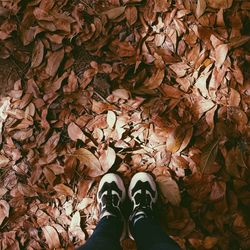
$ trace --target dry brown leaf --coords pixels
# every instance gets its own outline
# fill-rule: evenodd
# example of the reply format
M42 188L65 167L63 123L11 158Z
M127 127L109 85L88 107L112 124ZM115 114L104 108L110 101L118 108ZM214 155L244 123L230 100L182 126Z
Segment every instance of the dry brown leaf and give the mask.
M57 72L60 65L64 57L64 49L61 49L55 52L51 52L47 60L47 64L46 69L45 68L47 74L53 77Z
M18 141L23 141L31 137L33 133L33 129L31 127L30 129L20 130L15 132L12 136L12 137Z
M77 141L78 139L83 141L84 143L85 139L86 139L84 134L80 128L73 122L71 122L68 126L68 132L69 136L73 141Z
M82 230L80 225L81 219L79 211L75 212L70 223L69 227L69 231L70 235L72 238L75 237L79 240L78 241L82 242L82 245L85 241L85 234Z
M168 135L166 143L166 149L171 152L174 153L178 151L183 143L183 141L185 137L186 131L183 126L179 126L177 127L171 131L172 132Z
M117 7L104 12L102 12L102 14L107 15L108 18L111 19L115 19L122 15L124 12L126 7L124 6L120 6L122 7Z
M129 91L124 89L117 89L113 91L112 90L112 94L117 97L123 99L127 100L128 98L129 100L130 95Z
M54 227L48 225L43 227L42 226L42 230L46 240L46 242L48 245L49 249L60 248L61 245L60 242L57 231L56 231Z
M179 153L183 151L188 145L193 135L193 127L187 128L189 127L185 127L185 134L184 138L180 147L176 152L177 153Z
M108 126L112 129L114 126L116 122L116 114L112 111L109 110L107 114L107 122Z
M211 167L215 160L217 156L219 146L218 148L219 139L214 141L204 147L201 155L200 162L200 168L203 173L205 173L209 172L209 168Z
M72 197L73 195L74 197L74 193L73 190L69 187L61 183L62 184L57 184L59 185L54 186L55 191L60 194L63 195Z
M7 201L3 200L0 200L0 227L2 223L6 217L9 217L9 213L10 207Z
M197 97L191 109L192 110L194 115L196 119L198 119L206 112L211 109L215 106L214 102L212 100L206 99L202 97Z
M154 12L166 12L169 7L170 7L171 3L171 1L167 0L154 0Z
M0 168L3 168L7 166L10 160L6 157L4 155L0 154Z
M44 55L44 46L42 41L41 40L37 40L39 41L36 41L35 46L33 50L31 62L31 67L35 68L36 67L37 67L42 63Z
M78 149L71 155L77 157L82 164L86 165L87 169L87 172L90 177L95 177L99 176L103 174L103 172L101 169L101 165L99 161L94 154L89 151L89 150L82 148Z
M109 147L101 153L100 157L99 161L100 160L103 171L106 172L112 167L116 159L116 154L113 148Z
M204 13L206 9L206 0L198 0L196 11L196 14L197 18L201 17Z
M220 44L222 45L218 45L215 49L215 57L216 65L219 69L221 67L225 60L227 56L228 50L228 45L226 44Z
M156 180L156 181L159 186L161 192L163 196L165 202L169 202L174 206L179 206L181 201L181 197L179 188L175 180L168 176L158 176Z
M211 0L207 0L208 5L213 8L218 9L222 9L220 8L225 9L230 8L232 6L233 0L215 0L217 1Z
M221 199L225 196L226 190L226 183L223 181L215 181L212 186L212 188L209 199L212 201L217 201Z
M238 107L240 103L241 99L241 97L239 92L232 88L230 88L230 93L228 102L229 106L234 106Z
M129 24L129 25L133 25L137 20L138 17L137 8L133 6L127 6L125 10L125 16Z
M160 86L164 78L165 74L165 70L157 70L156 72L152 74L152 76L146 79L144 83L142 88L148 89L151 90L156 88Z

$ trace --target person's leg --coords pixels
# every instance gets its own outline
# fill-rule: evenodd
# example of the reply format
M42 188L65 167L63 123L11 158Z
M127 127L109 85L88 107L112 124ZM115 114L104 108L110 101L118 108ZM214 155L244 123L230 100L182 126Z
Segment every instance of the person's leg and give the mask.
M124 232L124 220L121 211L121 203L125 200L126 192L122 179L118 175L109 173L102 177L98 188L97 197L97 201L99 205L100 209L100 220L97 226L92 235L83 246L77 249L80 250L108 250L106 249L115 250L121 250L120 241L121 236Z
M177 243L166 234L155 220L151 218L143 218L138 220L135 224L133 228L133 235L135 239L138 249L139 250L180 250L180 248Z
M101 219L97 225L96 228L91 236L84 245L77 249L78 250L108 250L106 249L115 250L121 250L120 242L120 238L123 228L123 222L118 218L114 216L106 216Z
M157 200L158 195L156 186L155 182L153 178L150 174L144 173L136 173L131 180L128 193L129 197L133 204L133 211L129 219L129 223L130 237L135 239L138 250L179 250L180 248L177 243L168 236L162 229L159 225L154 218L153 213L153 208Z

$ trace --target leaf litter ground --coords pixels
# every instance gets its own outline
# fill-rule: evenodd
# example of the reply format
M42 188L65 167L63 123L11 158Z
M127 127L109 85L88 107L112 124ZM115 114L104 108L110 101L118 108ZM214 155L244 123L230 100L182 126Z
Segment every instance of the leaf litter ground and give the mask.
M250 77L249 73L250 55L249 13L250 5L248 1L217 0L177 0L70 1L37 0L31 1L11 0L0 2L0 69L1 87L0 116L0 249L71 249L84 243L93 231L98 220L98 211L95 198L98 183L102 175L109 171L119 172L127 185L133 174L139 171L148 171L155 176L161 195L158 212L163 227L185 249L250 249L250 219L248 210L250 205L249 133ZM123 249L135 249L134 243L126 239Z

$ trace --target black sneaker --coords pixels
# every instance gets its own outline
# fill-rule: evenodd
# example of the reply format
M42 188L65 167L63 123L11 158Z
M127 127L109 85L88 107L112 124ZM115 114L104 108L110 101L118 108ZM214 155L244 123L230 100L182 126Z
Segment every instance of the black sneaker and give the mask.
M144 172L140 172L140 173L135 174L131 180L129 187L128 193L129 197L133 204L133 209L132 213L129 218L129 225L128 230L129 236L132 240L134 238L133 237L131 233L131 229L135 223L139 220L143 218L146 218L153 217L153 208L157 200L158 196L156 185L156 184L153 178L150 174Z
M122 217L121 209L121 205L124 201L126 197L126 192L124 184L122 179L121 179L119 175L111 173L107 173L109 174L104 175L101 180L99 184L97 196L97 201L99 205L100 211L100 219L106 216L111 216Z

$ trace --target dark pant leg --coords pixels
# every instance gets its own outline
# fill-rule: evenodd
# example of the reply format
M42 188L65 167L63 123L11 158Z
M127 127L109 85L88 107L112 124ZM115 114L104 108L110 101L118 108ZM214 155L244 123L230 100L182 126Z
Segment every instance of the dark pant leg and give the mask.
M136 222L133 228L133 236L135 239L138 250L180 250L180 248L177 243L166 234L160 226L154 219L146 218L142 218Z
M123 225L121 220L116 217L112 216L108 216L103 218L102 218L97 225L96 228L91 236L84 245L78 248L77 250L121 250L120 242L120 238L122 231L122 229Z

